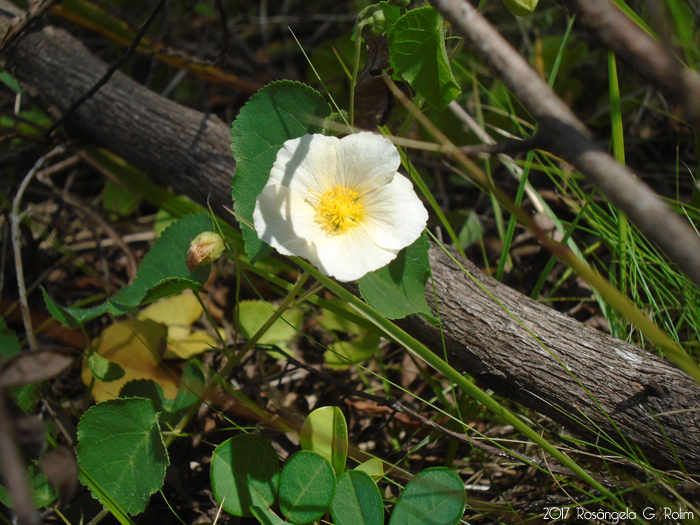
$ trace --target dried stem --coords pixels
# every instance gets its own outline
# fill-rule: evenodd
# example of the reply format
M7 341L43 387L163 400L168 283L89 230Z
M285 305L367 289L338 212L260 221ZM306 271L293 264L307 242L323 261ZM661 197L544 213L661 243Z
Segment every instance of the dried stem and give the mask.
M574 0L575 7L582 14L583 22L596 31L603 43L621 57L656 88L669 95L683 106L685 116L692 125L700 130L700 74L685 67L668 47L648 34L608 0Z
M25 281L23 272L21 250L20 230L21 216L21 201L24 193L28 185L37 172L44 164L48 160L64 153L65 148L58 146L49 153L38 160L33 167L27 174L21 184L13 200L12 215L12 238L20 304L23 321L30 350L35 350L38 346L33 330L27 298Z

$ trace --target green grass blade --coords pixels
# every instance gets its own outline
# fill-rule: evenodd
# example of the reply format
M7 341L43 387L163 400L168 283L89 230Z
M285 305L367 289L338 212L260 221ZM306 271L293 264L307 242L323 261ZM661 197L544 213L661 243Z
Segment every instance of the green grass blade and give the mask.
M624 137L622 120L620 95L616 64L616 60L614 52L608 50L608 63L611 119L612 131L612 143L614 156L620 164L625 165ZM622 211L618 211L618 225L619 235L617 245L619 252L619 283L620 289L623 294L627 294L629 277L628 274L628 263L630 247L629 238L629 227L626 215Z

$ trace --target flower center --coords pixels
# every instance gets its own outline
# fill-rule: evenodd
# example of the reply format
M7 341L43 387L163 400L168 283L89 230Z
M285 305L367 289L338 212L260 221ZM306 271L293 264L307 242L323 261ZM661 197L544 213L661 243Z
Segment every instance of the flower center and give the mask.
M320 195L320 203L315 207L316 213L315 218L317 222L321 224L323 229L327 235L331 236L343 233L353 227L358 225L362 216L362 207L358 197L358 193L339 185L332 190L327 191L322 195Z

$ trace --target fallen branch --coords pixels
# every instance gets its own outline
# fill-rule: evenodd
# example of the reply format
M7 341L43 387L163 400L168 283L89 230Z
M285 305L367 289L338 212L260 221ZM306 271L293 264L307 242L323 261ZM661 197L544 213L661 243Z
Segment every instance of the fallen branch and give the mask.
M700 473L700 420L695 415L700 406L700 387L675 366L644 351L584 325L535 302L482 274L474 265L460 258L459 264L470 273L470 277L442 250L433 246L430 253L445 346L450 364L474 376L481 385L542 413L576 433L588 435L601 446L612 450L625 440L633 440L651 463L662 468L678 468L674 452L689 472ZM155 94L118 72L64 124L72 136L108 148L147 173L154 180L205 205L209 201L217 213L230 203L230 180L235 167L229 148L229 129L217 119L181 106ZM13 44L6 55L8 65L22 82L34 88L60 115L106 72L107 67L65 31L50 26L24 35ZM398 323L443 356L443 341L440 331L418 316ZM0 0L0 9L18 11L4 0ZM577 124L570 124L581 137L586 131ZM429 304L435 304L432 286L428 286ZM0 19L0 28L8 26L9 19ZM233 220L222 212L224 220Z

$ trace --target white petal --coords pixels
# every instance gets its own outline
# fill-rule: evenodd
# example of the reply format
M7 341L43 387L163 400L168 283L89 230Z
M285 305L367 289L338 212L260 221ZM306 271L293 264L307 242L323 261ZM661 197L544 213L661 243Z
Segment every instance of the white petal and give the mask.
M268 185L258 197L253 215L254 225L260 238L285 255L297 255L307 259L323 273L342 281L350 281L358 279L367 273L383 267L396 257L398 250L386 249L376 245L361 227L352 228L343 234L328 236L315 219L315 209L297 193L284 186L278 185Z
M384 266L397 257L398 250L384 249L374 243L361 228L352 228L344 233L329 237L325 235L316 239L314 253L310 253L307 258L323 273L343 282L354 281L368 273Z
M307 258L307 253L314 251L312 245L314 239L324 234L320 227L314 219L315 209L299 195L285 186L268 184L257 198L256 205L253 215L254 225L259 238L285 255L298 255Z
M401 162L399 153L395 146L387 138L368 132L362 132L347 136L340 140L337 145L337 172L338 176L337 183L362 195L390 182L394 176Z
M268 185L277 184L288 187L297 192L307 194L310 190L318 194L322 194L336 186L337 155L336 149L339 139L318 134L312 135L308 134L301 137L287 141L278 152L277 157L270 174Z
M383 186L363 197L362 204L364 214L361 225L373 242L382 247L388 249L399 250L413 243L421 234L427 223L428 213L413 189L412 182L402 175L396 173L391 183Z

